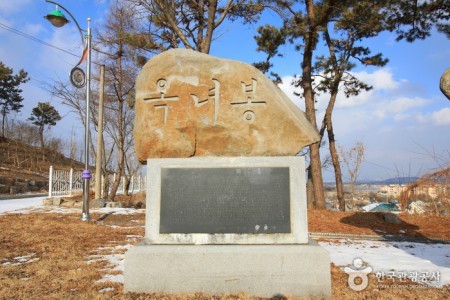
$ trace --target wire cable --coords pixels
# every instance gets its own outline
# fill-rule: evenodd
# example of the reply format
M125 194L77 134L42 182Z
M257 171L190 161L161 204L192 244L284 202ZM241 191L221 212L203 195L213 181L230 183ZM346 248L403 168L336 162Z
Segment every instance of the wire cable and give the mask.
M42 44L49 47L53 48L66 53L73 56L77 57L81 57L80 56L61 48L41 40L34 37L4 24L0 22L0 28L2 28L13 33L29 39Z

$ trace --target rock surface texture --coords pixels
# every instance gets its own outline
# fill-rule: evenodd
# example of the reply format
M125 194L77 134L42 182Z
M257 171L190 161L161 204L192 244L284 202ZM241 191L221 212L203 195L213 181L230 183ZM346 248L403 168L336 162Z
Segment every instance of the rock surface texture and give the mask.
M444 95L450 100L450 68L447 68L440 80L440 88Z
M197 156L291 156L299 152L302 147L317 142L319 138L317 132L307 120L304 114L276 85L253 66L235 61L222 59L185 49L174 49L163 53L149 60L138 75L136 85L136 111L134 134L136 153L141 163L146 163L146 158L175 158Z

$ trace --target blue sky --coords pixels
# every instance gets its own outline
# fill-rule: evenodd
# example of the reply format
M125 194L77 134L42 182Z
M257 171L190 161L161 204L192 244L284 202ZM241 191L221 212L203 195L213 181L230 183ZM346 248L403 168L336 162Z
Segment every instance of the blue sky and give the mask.
M364 142L366 149L366 159L362 167L359 178L376 180L401 176L417 176L435 169L450 162L450 103L439 90L439 80L446 68L450 67L450 42L442 33L434 33L430 39L413 43L397 42L392 34L383 34L367 43L374 52L382 52L391 60L384 68L356 68L354 72L360 78L373 85L374 89L349 99L340 96L334 114L334 121L337 142L345 148L351 147L358 141ZM15 118L24 120L29 117L32 109L40 101L50 101L65 118L52 130L54 136L69 140L71 129L83 133L80 120L46 92L43 86L55 79L67 80L69 71L76 63L78 58L11 32L0 26L0 60L17 71L22 68L29 73L31 80L22 86L25 106ZM43 0L0 1L0 25L5 25L73 53L81 55L80 36L73 23L61 28L54 28L42 17L55 7ZM256 33L257 25L242 25L235 23L226 25L219 30L220 37L213 43L211 55L252 63L263 59L264 55L256 52L256 44L253 37ZM79 0L75 1L61 0L60 3L74 14L83 29L87 26L86 18L92 17L93 27L103 24L109 1ZM300 73L300 55L290 44L280 50L284 57L274 60L274 70L284 78L283 89L297 105L303 108L302 101L293 96L293 88L290 84L293 75ZM317 104L319 120L326 106L326 97L320 96ZM267 13L258 24L273 23L275 18ZM324 171L325 180L333 180L332 169ZM431 154L439 155L437 160ZM344 178L349 177L344 170Z

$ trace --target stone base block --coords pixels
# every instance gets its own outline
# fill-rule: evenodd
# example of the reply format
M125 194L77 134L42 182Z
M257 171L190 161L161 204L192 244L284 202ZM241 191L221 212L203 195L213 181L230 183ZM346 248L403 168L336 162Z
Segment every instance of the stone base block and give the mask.
M124 272L126 292L157 292L174 294L202 292L215 295L245 293L250 295L262 297L284 296L318 296L331 297L330 254L315 242L310 240L309 244L299 245L150 245L142 243L129 250L125 256L125 268Z
M53 203L54 199L52 198L44 198L42 204L45 206L49 206L53 205Z

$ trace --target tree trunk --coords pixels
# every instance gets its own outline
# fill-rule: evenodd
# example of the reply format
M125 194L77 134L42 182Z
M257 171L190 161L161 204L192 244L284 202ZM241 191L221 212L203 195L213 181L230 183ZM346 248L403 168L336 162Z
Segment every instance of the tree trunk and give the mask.
M340 211L345 211L345 200L343 188L341 167L340 166L339 156L337 151L336 146L333 127L332 120L332 113L337 96L338 90L336 85L331 95L330 100L325 113L324 118L322 122L322 127L320 131L321 139L322 140L324 133L326 128L329 142L329 148L334 170L335 176L335 182Z
M109 199L110 201L114 201L120 182L122 175L124 171L124 161L123 140L123 128L121 129L122 120L123 102L119 100L119 130L118 128L119 134L118 156L118 168L116 174L115 181L114 181L112 186L111 191L109 194Z
M315 205L313 187L311 175L310 169L308 168L307 188L307 208L309 209L313 209Z
M125 196L129 196L129 190L130 184L131 182L129 177L124 174L123 176L124 180L124 194Z
M209 2L208 15L207 26L206 35L204 38L202 50L201 52L208 54L209 54L213 35L214 30L216 25L215 23L215 19L217 8L218 0L214 0Z
M342 176L339 158L336 148L336 146L333 129L331 119L331 115L330 118L327 118L327 129L329 144L330 153L334 169L336 185L337 195L338 200L339 204L339 208L341 211L345 211L345 199L343 189Z
M102 185L102 189L101 198L106 199L108 199L109 191L109 174L102 166L102 178L103 176Z
M118 118L117 122L118 126L118 167L116 179L112 187L111 191L109 195L109 200L114 201L120 182L121 177L124 172L125 160L124 137L124 123L123 118L124 102L122 88L123 90L123 81L122 66L121 64L122 60L120 55L117 59L117 66L118 70L117 79L116 93L118 101ZM118 53L122 52L123 45L119 43L118 49Z
M40 141L42 149L44 146L44 138L43 134L44 130L44 126L42 124L39 128Z
M303 54L302 71L302 85L305 101L305 111L307 119L316 130L317 128L316 114L315 107L314 94L312 84L312 79L311 75L312 71L312 62L313 50L317 42L317 34L316 30L312 25L314 18L314 4L312 0L306 0L306 5L308 16L308 32L307 37L305 40L305 49ZM315 204L315 208L321 209L325 209L325 201L323 187L322 168L319 149L321 143L316 143L309 146L310 150L310 165L309 169L311 174L310 177L312 182Z
M101 161L102 167L102 174L104 179L102 182L102 198L104 199L108 199L109 191L109 185L110 187L109 180L109 174L107 168L106 154L105 145L105 141L103 135L102 137L102 144L103 146L101 150L102 152L102 163Z
M327 133L329 142L329 148L332 161L334 169L335 177L335 181L338 201L339 203L339 208L341 211L345 211L345 200L343 188L341 167L340 166L339 156L337 152L332 121L332 114L335 104L339 90L339 84L341 81L343 75L338 66L335 51L334 46L329 35L328 29L329 28L325 27L324 35L328 46L331 58L332 58L335 76L334 77L334 84L332 89L329 103L328 103L321 130L321 140L324 132L324 125L327 129Z
M5 123L6 113L5 109L2 109L2 127L1 138L5 138L4 132L5 130Z
M311 177L313 189L314 200L315 208L318 209L325 209L325 200L323 186L322 168L319 150L319 144L317 143L310 146L310 163Z

